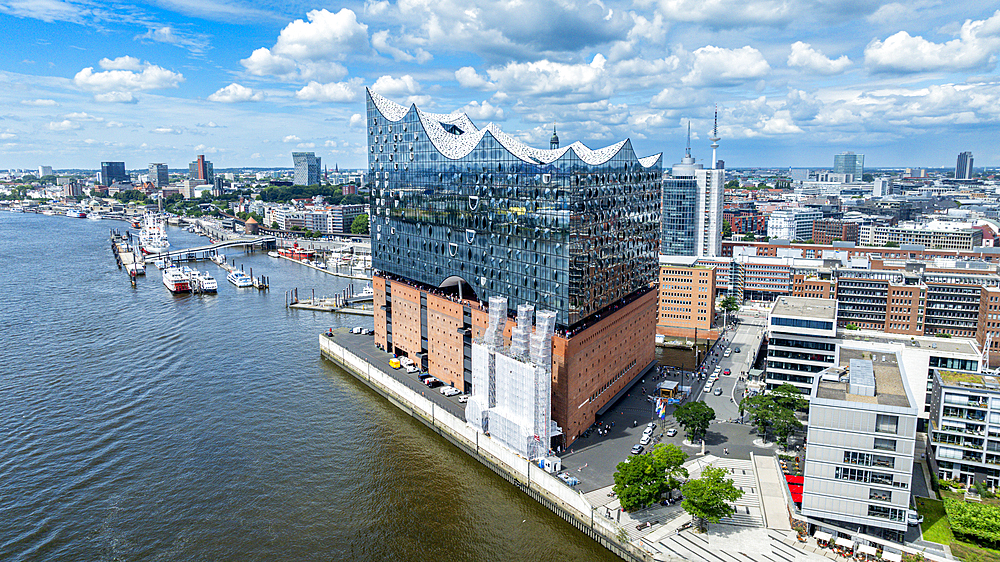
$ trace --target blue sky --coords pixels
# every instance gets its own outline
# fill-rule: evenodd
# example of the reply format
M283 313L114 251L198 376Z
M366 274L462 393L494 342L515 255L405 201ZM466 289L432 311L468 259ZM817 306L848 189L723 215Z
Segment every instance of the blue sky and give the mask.
M694 156L706 160L714 106L719 109L720 157L731 167L766 166L831 167L834 153L849 150L866 154L866 167L954 166L957 153L971 149L977 166L1000 164L1000 10L991 2L916 0L892 2L861 0L554 0L546 1L413 0L330 3L169 0L130 4L100 3L89 0L0 0L0 168L97 168L102 160L124 160L130 170L160 161L179 169L203 153L218 167L291 166L291 151L314 150L327 166L365 167L364 87L370 87L397 102L444 114L462 108L481 126L491 121L527 143L545 147L554 122L564 143L579 140L595 149L629 136L640 155L664 152L667 165L683 156L687 121L691 119Z

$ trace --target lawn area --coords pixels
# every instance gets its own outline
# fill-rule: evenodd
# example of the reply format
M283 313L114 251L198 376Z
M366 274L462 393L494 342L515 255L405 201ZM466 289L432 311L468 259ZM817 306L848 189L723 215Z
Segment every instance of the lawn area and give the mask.
M945 512L943 501L926 498L916 498L917 510L924 518L921 528L924 536L924 540L944 545L949 545L953 543L954 539L948 519Z
M981 547L970 543L955 540L944 507L944 501L918 497L916 501L917 512L925 518L921 526L924 540L950 546L953 555L959 560L966 562L1000 562L1000 551ZM960 494L955 494L951 497L962 498Z

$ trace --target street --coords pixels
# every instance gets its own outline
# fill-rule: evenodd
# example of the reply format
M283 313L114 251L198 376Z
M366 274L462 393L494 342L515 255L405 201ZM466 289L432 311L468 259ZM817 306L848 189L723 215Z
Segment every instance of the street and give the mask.
M739 313L740 322L726 331L709 352L709 359L702 365L702 371L707 379L717 366L721 367L720 377L711 390L721 388L723 392L720 396L715 396L713 392L703 392L705 380L700 380L693 390L695 394L692 398L703 401L715 411L717 420L724 421L739 418L738 403L746 386L746 377L751 369L759 351L761 341L765 333L766 312L749 309ZM733 350L731 357L725 357L724 352L727 347ZM732 373L728 376L721 374L728 368ZM735 348L740 348L740 352L736 353Z

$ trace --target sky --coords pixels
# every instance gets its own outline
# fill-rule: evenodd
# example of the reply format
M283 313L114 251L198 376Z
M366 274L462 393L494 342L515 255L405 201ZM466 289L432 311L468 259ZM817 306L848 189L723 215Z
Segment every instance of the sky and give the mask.
M314 151L327 167L355 168L367 166L364 120L366 86L397 102L440 114L463 110L480 126L491 122L528 144L545 148L554 125L564 146L576 140L596 149L629 137L639 156L663 152L665 166L683 157L689 121L693 156L708 164L714 112L718 110L719 154L728 167L833 167L833 155L847 150L865 154L865 167L954 167L958 152L973 151L976 166L1000 165L1000 13L996 3L961 0L636 0L629 2L593 0L414 0L346 2L159 0L127 4L86 0L0 0L0 168L98 169L102 160L124 160L131 170L159 161L180 169L203 153L217 168L292 166L292 151Z

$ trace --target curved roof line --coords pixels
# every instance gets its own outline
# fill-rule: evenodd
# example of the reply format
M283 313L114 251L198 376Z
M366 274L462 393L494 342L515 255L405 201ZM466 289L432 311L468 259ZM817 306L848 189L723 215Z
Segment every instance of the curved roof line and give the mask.
M427 113L412 105L408 108L389 100L370 89L366 90L375 108L385 118L394 122L402 120L410 111L414 112L435 148L445 157L456 160L466 156L476 148L487 133L512 154L524 161L533 164L551 164L571 150L587 165L599 165L607 162L627 146L641 166L648 168L660 161L662 153L640 158L634 152L628 139L596 150L591 149L579 141L558 149L541 149L530 146L502 131L498 125L492 122L480 129L473 122L466 113L458 111L447 114ZM459 135L446 130L444 125L453 125L462 131Z

